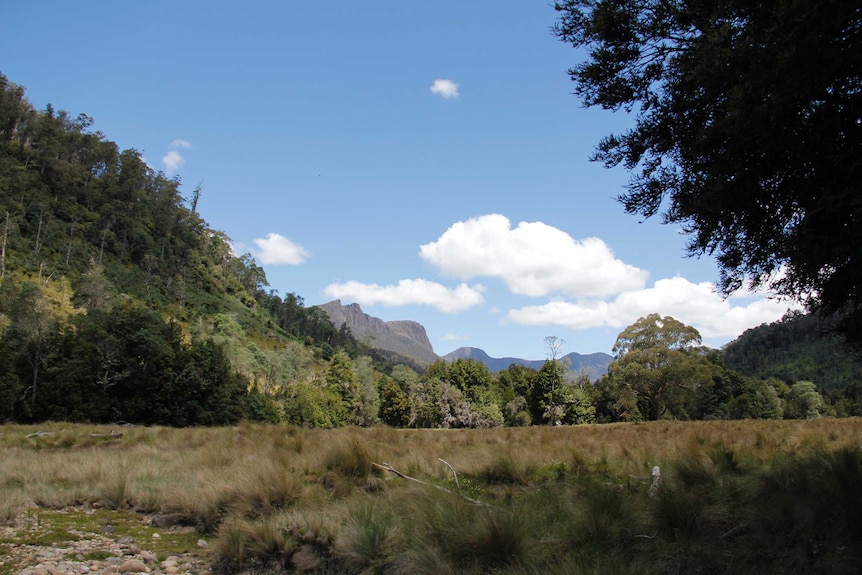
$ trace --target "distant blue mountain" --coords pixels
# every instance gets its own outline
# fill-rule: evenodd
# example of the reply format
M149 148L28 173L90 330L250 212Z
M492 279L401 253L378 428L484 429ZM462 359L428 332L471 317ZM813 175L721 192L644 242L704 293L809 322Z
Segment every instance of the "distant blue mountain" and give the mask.
M479 348L467 347L461 347L441 357L444 361L452 362L458 359L471 359L479 361L486 365L492 373L507 369L513 364L517 364L539 370L544 364L546 360L529 360L508 357L502 358L493 358ZM567 367L567 369L575 374L586 373L593 382L606 373L609 364L613 358L608 354L600 352L584 355L573 352L557 359Z

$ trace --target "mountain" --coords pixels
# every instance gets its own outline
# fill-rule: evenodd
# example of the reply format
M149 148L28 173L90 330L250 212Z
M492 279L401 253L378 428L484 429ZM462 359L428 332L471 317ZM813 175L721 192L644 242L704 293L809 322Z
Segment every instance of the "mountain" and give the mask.
M424 327L420 323L408 320L387 322L364 313L358 304L343 305L339 299L315 307L324 311L337 329L345 324L356 339L372 347L390 351L414 360L424 368L438 359L431 344Z
M450 362L459 359L472 359L480 361L486 365L492 373L506 369L513 364L521 365L539 370L546 360L529 360L508 357L502 358L493 358L481 349L469 347L462 347L442 357L445 361ZM569 371L576 374L587 373L592 381L596 380L606 373L608 365L613 358L609 355L601 352L584 355L573 352L559 358L560 362L567 366Z

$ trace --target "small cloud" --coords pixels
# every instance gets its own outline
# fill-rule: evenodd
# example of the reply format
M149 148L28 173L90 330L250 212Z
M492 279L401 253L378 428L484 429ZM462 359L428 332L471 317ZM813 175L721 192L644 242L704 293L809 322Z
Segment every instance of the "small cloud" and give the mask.
M446 99L457 98L460 96L458 89L459 85L448 79L435 79L430 89L433 94L438 95Z
M282 265L297 265L302 263L311 255L306 249L285 237L275 233L268 233L265 238L254 239L253 242L258 246L257 255L263 264Z
M169 148L174 149L180 148L185 149L189 149L193 146L187 140L181 139L175 139L169 144Z
M388 307L410 305L425 305L432 306L445 313L458 313L484 302L482 285L469 286L463 283L452 289L437 283L422 279L406 279L399 281L397 285L364 284L356 281L351 281L341 284L332 284L326 287L324 292L327 296L339 299L347 299L363 305L381 304Z
M162 161L165 168L166 173L171 174L180 168L185 163L185 159L177 150L170 150L162 157Z
M466 336L452 333L448 333L438 339L445 341L464 341L472 339L468 336Z

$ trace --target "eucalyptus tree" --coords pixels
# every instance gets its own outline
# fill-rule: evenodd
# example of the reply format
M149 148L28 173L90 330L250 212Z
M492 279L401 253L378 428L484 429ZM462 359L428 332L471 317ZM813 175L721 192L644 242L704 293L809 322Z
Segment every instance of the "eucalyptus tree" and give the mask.
M709 359L701 345L701 337L696 329L668 316L662 317L658 314L652 314L638 320L619 334L613 349L615 357L602 384L616 390L617 396L634 398L643 419L657 420L662 418L671 408L680 408L685 403L686 395L703 385L709 385L717 368Z

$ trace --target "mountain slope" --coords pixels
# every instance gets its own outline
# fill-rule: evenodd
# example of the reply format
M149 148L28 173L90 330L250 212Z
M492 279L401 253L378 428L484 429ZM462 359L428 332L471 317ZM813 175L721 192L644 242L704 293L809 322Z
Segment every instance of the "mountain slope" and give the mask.
M778 321L750 329L724 347L722 353L728 367L745 375L760 378L776 377L790 384L800 381L812 381L822 390L832 393L842 390L862 372L862 357L852 352L832 330L832 321L821 318L815 314L804 314L800 312L791 312Z
M448 362L458 359L475 359L485 364L492 373L506 369L513 364L521 365L539 370L546 360L528 360L510 357L500 358L493 358L481 349L469 347L463 347L441 357ZM613 358L609 355L601 352L584 355L574 352L559 358L560 362L567 366L568 370L576 374L585 373L594 381L606 373L608 365Z
M337 329L346 324L352 335L358 340L372 347L390 351L415 360L422 366L426 366L438 359L423 326L417 322L408 320L387 322L364 313L358 304L343 305L339 299L316 307L325 312Z

